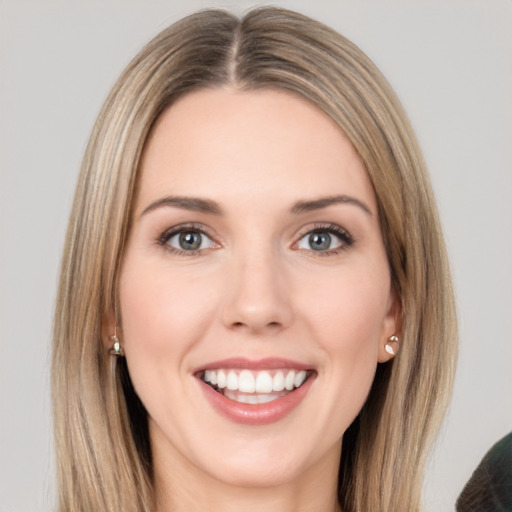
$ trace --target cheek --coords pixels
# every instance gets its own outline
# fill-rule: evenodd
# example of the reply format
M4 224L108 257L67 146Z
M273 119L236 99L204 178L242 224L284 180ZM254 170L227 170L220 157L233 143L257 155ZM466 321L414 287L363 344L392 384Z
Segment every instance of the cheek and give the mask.
M203 279L190 279L190 273L178 272L147 259L137 259L132 252L125 261L121 275L119 289L123 344L130 376L135 390L151 416L163 425L167 424L167 418L173 418L173 411L182 407L188 396L182 386L183 379L189 369L188 358L192 348L201 338L211 322L211 314L213 301ZM175 428L168 425L169 430Z
M156 268L137 264L128 260L123 269L120 284L120 300L123 335L127 357L134 356L146 358L176 358L190 347L196 341L211 319L212 306L214 302L202 279L184 279L183 274L172 272L168 269Z
M387 312L390 292L389 277L387 267L377 272L370 272L364 267L361 272L354 271L342 272L318 283L311 283L306 287L314 292L303 296L302 304L302 311L309 311L308 315L310 327L316 331L315 338L320 339L333 356L337 351L343 352L348 351L355 353L370 349L376 354Z
M378 361L379 346L383 333L383 326L388 313L390 282L387 266L381 264L374 267L367 265L361 267L353 266L332 275L330 280L324 279L309 283L307 288L315 291L307 295L303 295L301 310L306 321L305 327L316 341L323 354L323 371L320 375L325 385L323 389L325 401L334 405L330 408L326 408L324 421L331 425L335 436L341 435L359 412L365 401L373 381Z
M322 371L319 376L322 380L323 401L331 406L325 408L319 416L319 422L329 426L324 433L327 439L339 439L360 412L366 400L373 382L378 362L378 352L381 335L382 323L386 313L385 288L376 292L375 282L371 280L364 280L361 275L359 279L345 279L342 286L335 281L323 290L322 299L318 298L309 326L324 354ZM329 296L331 300L325 300Z

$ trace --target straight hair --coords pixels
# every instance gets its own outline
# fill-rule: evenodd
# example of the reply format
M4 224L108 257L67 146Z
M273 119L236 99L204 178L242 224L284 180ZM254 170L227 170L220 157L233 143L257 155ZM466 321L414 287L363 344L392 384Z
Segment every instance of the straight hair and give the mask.
M83 159L63 255L54 326L52 385L60 512L153 512L152 464L145 409L133 389L125 362L109 356L106 348L105 317L117 310L117 283L130 223L141 155L148 135L160 114L182 96L198 89L229 87L244 91L275 89L303 98L330 116L355 147L363 161L375 191L394 292L402 304L400 353L391 362L378 365L371 391L360 413L344 435L337 496L344 512L413 512L419 510L425 463L448 404L454 376L457 339L456 318L450 272L434 197L420 150L405 113L390 86L370 59L355 45L327 26L295 12L273 7L251 10L241 19L221 10L205 10L184 18L160 33L135 57L114 86L97 119Z

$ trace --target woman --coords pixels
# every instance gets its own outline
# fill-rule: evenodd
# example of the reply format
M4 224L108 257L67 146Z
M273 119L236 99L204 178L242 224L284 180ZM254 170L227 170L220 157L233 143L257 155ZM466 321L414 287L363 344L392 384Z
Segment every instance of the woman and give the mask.
M60 284L54 335L53 383L61 510L196 510L216 507L228 510L418 510L425 459L449 399L456 349L455 315L449 271L433 197L418 146L398 101L374 65L352 43L315 21L284 9L256 9L240 20L222 11L204 11L176 23L149 43L122 74L101 111L86 152L69 227Z

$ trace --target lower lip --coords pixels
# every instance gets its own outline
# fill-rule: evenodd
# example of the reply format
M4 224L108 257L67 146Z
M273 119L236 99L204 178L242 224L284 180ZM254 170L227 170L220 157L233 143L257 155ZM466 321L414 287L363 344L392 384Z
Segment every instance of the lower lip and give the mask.
M314 379L312 374L300 387L285 395L270 402L262 404L248 404L235 401L229 399L222 394L216 391L210 386L200 380L201 387L205 395L209 401L218 412L232 421L240 424L251 425L267 425L278 421L284 418L294 409L299 405L308 392Z

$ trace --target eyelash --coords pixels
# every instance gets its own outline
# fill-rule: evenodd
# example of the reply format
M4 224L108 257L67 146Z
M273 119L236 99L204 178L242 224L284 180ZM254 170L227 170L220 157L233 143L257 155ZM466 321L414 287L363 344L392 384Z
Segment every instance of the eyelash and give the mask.
M321 251L315 251L312 249L302 249L298 248L298 250L303 250L315 256L319 256L321 257L337 255L345 251L354 244L356 240L354 238L347 230L336 224L315 224L312 228L308 227L304 232L300 234L298 241L294 243L292 247L297 246L302 239L315 233L326 233L334 235L339 239L341 243L340 247Z
M307 236L317 233L326 233L337 236L341 243L340 247L333 249L315 251L311 249L296 248L296 250L304 251L315 256L320 256L322 257L336 255L346 250L355 243L354 237L345 229L335 224L316 224L311 227L309 227L300 234L298 240L291 245L293 249ZM205 231L203 226L199 224L192 223L172 227L164 232L157 238L157 245L174 254L182 256L190 256L199 255L203 253L205 249L191 250L185 250L170 246L168 243L171 238L182 233L188 232L197 233L206 237L211 240L213 244L218 244L212 236Z
M172 237L182 233L188 232L197 233L210 239L214 244L219 245L212 236L205 231L203 226L195 223L192 223L175 226L163 232L157 239L157 244L171 253L183 256L189 256L200 255L205 249L191 250L185 250L170 246L168 243Z

